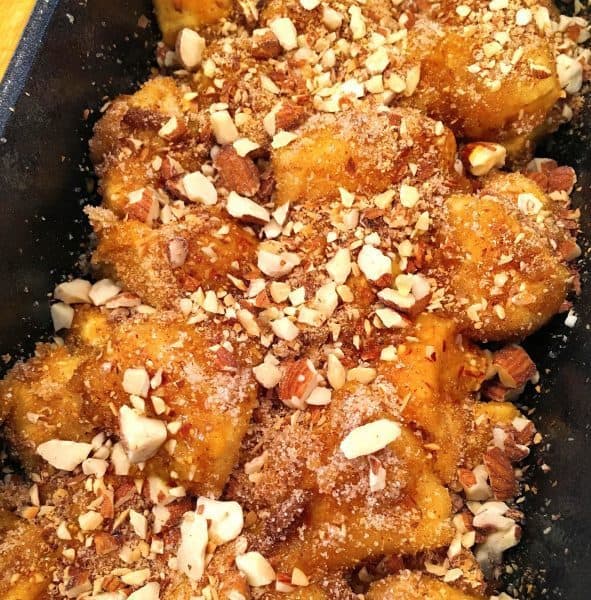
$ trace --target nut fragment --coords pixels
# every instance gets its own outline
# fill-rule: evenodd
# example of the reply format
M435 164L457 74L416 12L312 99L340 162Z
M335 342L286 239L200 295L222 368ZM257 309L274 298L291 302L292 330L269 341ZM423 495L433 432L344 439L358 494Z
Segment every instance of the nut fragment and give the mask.
M184 121L179 120L176 116L172 116L158 131L158 135L167 141L171 142L175 142L184 137L187 132L187 127Z
M59 300L67 304L84 303L91 303L89 293L92 285L89 281L77 278L60 284L54 289L54 297Z
M177 237L170 239L167 245L169 263L173 268L177 268L181 267L185 264L188 254L189 249L187 239L180 237Z
M370 245L364 245L359 253L357 260L359 267L368 280L372 281L376 281L385 275L391 274L392 270L392 262L390 258L384 254L378 249Z
M68 329L71 327L75 313L74 308L63 302L58 302L50 306L50 312L54 329L56 332L62 329Z
M193 70L201 64L206 44L206 40L195 31L188 28L182 28L177 36L176 43L176 53L179 60L183 67L188 70Z
M274 20L269 25L271 30L277 38L281 46L286 52L297 48L297 31L293 22L288 17L282 17Z
M536 366L527 353L521 346L515 345L509 345L494 353L493 358L493 365L497 371L501 384L510 388L521 388L529 381L537 379L537 370Z
M472 175L479 176L487 175L492 169L502 167L505 163L507 153L505 147L499 144L488 142L475 142L466 145L461 152L461 157L464 165Z
M218 501L203 497L197 499L197 513L206 518L209 523L209 536L212 542L219 545L226 543L235 539L239 536L244 525L244 517L242 508L239 503L232 501Z
M164 423L160 420L149 418L139 415L136 409L129 408L128 406L121 406L119 413L119 421L122 441L127 451L128 458L131 463L135 463L144 462L156 454L161 445L166 441L167 435L167 429Z
M180 529L181 535L181 542L177 554L177 563L178 569L194 581L199 580L203 575L205 568L205 558L208 541L208 527L206 518L202 515L195 512L186 512L183 517Z
M242 196L232 190L228 196L226 205L226 209L230 215L241 220L248 222L260 224L268 223L271 217L269 213L266 209L250 199Z
M215 187L207 177L200 172L193 172L183 176L182 183L188 200L195 202L201 202L206 205L215 205L218 199L218 195Z
M92 445L87 443L82 443L53 439L39 445L35 452L40 455L43 459L57 469L68 471L72 471L86 459L92 450Z
M257 267L265 274L274 278L280 278L290 273L301 261L299 257L296 253L289 252L285 252L278 254L260 248L257 253Z
M102 279L95 283L91 288L89 292L89 296L92 302L96 306L101 306L113 299L121 292L121 288L115 284L111 279Z
M345 368L335 354L329 354L327 361L327 371L326 373L328 381L333 388L333 389L337 390L341 388L345 385L347 377L347 373Z
M401 435L401 430L398 424L388 419L380 419L353 429L341 442L340 448L344 455L349 459L353 459L362 456L372 454L384 448L397 439Z
M306 405L306 401L314 389L318 386L319 378L316 370L312 362L307 359L301 359L287 364L283 367L283 371L278 390L278 397L286 406L296 409L304 409Z
M241 195L251 197L255 195L260 187L260 181L259 172L256 166L252 160L242 155L241 157L233 145L223 146L215 158L214 164L219 171L220 179L220 184L228 190L233 191ZM237 140L234 145L239 141Z
M124 371L122 386L124 390L129 394L132 394L143 398L147 397L150 387L150 378L145 368L129 368Z
M259 587L267 585L271 583L275 580L275 573L269 562L258 552L247 552L247 553L236 556L235 561L237 567L246 577L249 585L253 587Z
M214 135L218 144L224 145L227 144L231 144L239 138L239 134L235 124L232 118L227 110L219 110L210 115L210 121Z
M281 54L281 46L277 37L273 32L267 29L255 30L253 33L251 51L252 56L258 59L264 59L275 58Z
M160 206L157 198L154 192L149 189L143 188L135 191L128 194L129 201L124 210L127 218L145 223L151 227L153 223L160 216Z
M506 500L511 498L515 495L516 489L516 482L514 470L507 456L498 447L493 447L485 453L483 459L488 472L490 481L494 496L498 500Z

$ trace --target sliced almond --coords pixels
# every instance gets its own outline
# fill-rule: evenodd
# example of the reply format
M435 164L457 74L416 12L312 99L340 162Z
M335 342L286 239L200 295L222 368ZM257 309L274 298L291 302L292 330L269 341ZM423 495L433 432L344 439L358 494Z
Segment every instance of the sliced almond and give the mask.
M234 121L227 110L220 110L211 114L210 121L214 135L218 144L222 145L231 144L240 137Z
M355 428L341 441L340 448L344 455L349 459L353 459L358 457L372 454L381 450L397 439L401 435L401 430L398 424L388 419L380 419Z

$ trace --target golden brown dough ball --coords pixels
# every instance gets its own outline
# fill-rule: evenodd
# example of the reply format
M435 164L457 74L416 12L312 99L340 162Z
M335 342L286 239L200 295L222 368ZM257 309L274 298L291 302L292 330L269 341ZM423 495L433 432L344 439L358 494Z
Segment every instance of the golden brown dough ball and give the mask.
M445 286L452 298L446 309L473 339L494 341L521 339L540 327L559 311L568 291L570 273L553 247L544 228L513 206L512 200L494 196L455 195L447 198L433 253L433 273Z
M367 595L367 600L398 600L403 598L405 600L483 600L482 596L465 592L455 587L437 580L430 576L425 574L407 571L403 571L401 574L383 579L372 584Z

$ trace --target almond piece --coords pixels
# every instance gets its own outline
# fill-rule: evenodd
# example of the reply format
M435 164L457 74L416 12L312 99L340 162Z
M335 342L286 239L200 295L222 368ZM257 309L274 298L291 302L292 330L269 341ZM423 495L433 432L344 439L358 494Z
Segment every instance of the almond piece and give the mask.
M260 178L258 169L252 160L246 157L240 156L233 146L228 145L221 148L214 161L214 165L218 169L220 177L220 184L228 190L233 191L243 196L252 197L257 193L260 187Z
M219 110L210 115L210 123L215 137L218 144L222 145L231 144L240 137L234 121L227 110Z
M275 35L280 45L286 51L290 51L298 47L297 36L297 31L293 22L288 17L282 17L274 20L269 25L271 30Z
M276 578L274 570L268 561L258 552L247 552L247 553L236 556L235 561L237 568L246 576L248 583L251 587L259 587L267 585L273 582Z
M60 284L54 289L54 298L67 304L84 303L91 303L89 293L92 285L89 281L77 278Z
M57 302L59 303L52 304L50 308L50 313L54 329L56 332L62 329L67 329L71 328L75 313L74 309L69 305L63 302Z
M341 442L340 448L346 458L353 459L358 457L372 454L381 450L397 439L401 435L401 430L398 424L388 419L380 419L353 429Z
M571 193L577 180L576 174L573 168L568 166L561 166L547 172L548 186L547 191L550 193L554 191L563 191L569 194Z
M284 404L290 408L299 409L304 409L306 405L306 401L314 389L318 386L319 378L318 374L312 362L308 359L303 359L290 362L283 366L282 373L278 388L278 397Z
M82 443L53 439L39 445L35 452L40 455L44 460L57 469L68 471L72 471L86 459L92 450L92 445L87 443Z
M158 130L158 135L167 141L172 142L176 142L185 136L187 132L187 127L184 121L180 120L175 116L173 116Z
M269 213L266 209L250 199L242 196L232 190L227 198L226 207L227 212L232 216L246 222L261 224L268 223L271 218Z
M281 102L279 107L274 114L276 131L284 130L285 131L289 131L294 129L301 125L306 119L307 115L306 110L301 106L289 101L285 100Z
M151 189L143 188L127 194L129 201L124 209L125 214L128 219L135 220L146 224L152 226L154 221L157 220L160 214L160 206L157 198L155 194Z
M130 394L144 398L146 398L150 389L150 377L145 368L129 368L125 370L122 383L124 391Z
M258 59L264 59L275 58L281 54L281 46L277 37L271 30L267 29L255 30L253 33L251 51L252 56Z
M369 468L369 485L371 493L384 490L386 486L386 471L382 465L381 461L374 456L370 455L368 456Z
M177 554L177 561L178 569L194 581L199 580L203 575L205 568L205 562L206 550L208 542L208 529L206 517L195 512L188 512L184 514L180 529L181 535L181 542Z
M128 596L127 600L159 600L160 596L160 584L156 582L150 582L144 586L134 592Z
M537 370L536 366L527 353L521 346L515 345L511 345L503 348L493 354L493 365L497 371L501 384L510 388L521 388L528 382L536 379L537 375Z
M345 385L347 377L347 373L345 368L335 354L329 354L327 361L327 366L326 373L328 381L333 388L333 389L337 390L341 388Z
M351 258L349 249L345 248L339 248L333 258L326 263L326 270L333 281L337 284L344 284L351 273Z
M139 306L141 304L141 300L139 296L130 292L122 292L104 304L107 309L131 308Z
M488 472L490 481L494 496L498 500L502 501L512 498L515 494L517 489L516 484L515 474L511 463L505 454L498 448L495 447L488 450L484 455L484 463Z
M492 170L504 166L507 153L505 147L499 144L488 142L474 142L468 144L461 150L460 155L465 167L472 175L481 176L488 174Z
M384 254L378 249L370 245L366 244L362 248L358 255L357 262L362 272L369 281L376 281L384 275L390 275L392 272L392 262L390 258Z
M217 190L211 181L201 172L193 172L183 176L181 181L187 198L189 201L196 202L200 202L208 206L211 206L216 204L218 197Z
M176 53L180 63L187 70L193 70L201 64L206 44L206 40L195 31L188 28L182 28L177 36L176 43Z
M197 499L196 512L206 518L209 523L209 537L212 542L218 545L224 544L237 538L242 531L244 524L244 517L242 507L236 501L218 501L203 497Z
M144 462L156 454L161 445L166 441L167 435L167 429L164 423L156 419L149 418L139 415L137 411L126 406L122 406L119 412L119 421L122 441L126 449L130 462L135 464L140 462Z
M93 534L93 539L95 547L96 554L99 556L103 556L111 553L119 549L119 546L116 539L111 535L106 532L100 531Z
M280 278L290 273L301 261L299 257L296 253L289 252L285 252L277 254L264 249L259 249L257 253L257 267L266 275L273 278Z
M174 268L182 267L185 263L187 258L189 249L187 239L180 237L170 239L167 245L167 252L170 265Z

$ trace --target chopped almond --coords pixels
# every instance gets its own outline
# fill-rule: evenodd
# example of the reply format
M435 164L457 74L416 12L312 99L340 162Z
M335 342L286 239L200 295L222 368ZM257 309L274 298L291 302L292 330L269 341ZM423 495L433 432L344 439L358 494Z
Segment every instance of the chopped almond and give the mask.
M505 454L499 448L495 447L488 450L484 455L484 463L488 472L490 481L494 496L498 500L502 501L512 498L516 492L516 483L515 474L511 463Z
M257 193L260 187L260 178L258 169L252 160L244 156L240 156L235 148L231 145L223 146L215 158L214 163L219 172L220 178L220 184L228 190L233 191L243 196L252 197Z
M312 362L306 359L302 359L297 361L291 362L283 367L282 374L278 389L278 396L281 401L290 408L303 409L306 405L306 401L314 389L318 386L319 380L317 372Z
M206 45L206 40L195 31L188 28L184 28L177 34L176 47L176 53L179 60L183 67L188 70L193 70L201 64L203 55Z
M537 375L537 370L536 366L527 353L521 346L511 345L504 348L494 353L493 358L493 365L496 369L500 380L502 384L510 388L522 388L526 383L535 379Z

